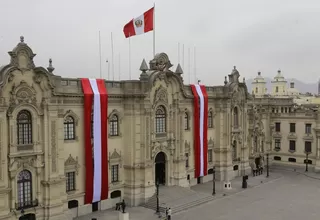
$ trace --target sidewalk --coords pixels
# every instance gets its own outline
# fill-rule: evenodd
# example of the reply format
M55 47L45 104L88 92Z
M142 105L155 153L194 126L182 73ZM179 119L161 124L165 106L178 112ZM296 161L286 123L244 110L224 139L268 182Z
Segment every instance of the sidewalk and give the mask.
M304 167L299 167L281 166L273 166L272 165L271 170L278 171L283 171L297 173L301 175L303 175L310 178L320 180L320 173L318 173L314 172L312 168L311 169L310 167L308 172L306 172Z
M225 196L230 195L246 190L242 188L242 177L238 177L231 181L231 185L232 189L223 189L224 183L223 181L216 182L215 186L216 190L215 189L216 193L215 197L217 198ZM278 173L270 172L269 171L269 175L268 179L266 176L266 172L261 175L253 177L252 174L248 176L248 189L255 187L268 182L273 181L282 177L282 175ZM212 191L213 185L212 181L202 184L201 184L191 187L191 189L198 192L205 193L212 195Z

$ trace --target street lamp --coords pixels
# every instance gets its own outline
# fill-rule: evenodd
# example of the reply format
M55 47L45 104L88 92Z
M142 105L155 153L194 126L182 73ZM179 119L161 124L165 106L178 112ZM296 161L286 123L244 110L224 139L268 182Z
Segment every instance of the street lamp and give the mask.
M215 168L213 165L213 180L212 191L212 195L215 195L216 193L215 180Z
M156 197L157 201L156 208L156 213L160 214L158 213L160 213L159 200L159 182L157 179L156 186Z
M307 150L306 153L306 167L305 172L308 172L308 166L309 162L308 157L309 152Z
M265 177L269 177L269 153L266 154L267 158L266 157L267 160L267 176Z

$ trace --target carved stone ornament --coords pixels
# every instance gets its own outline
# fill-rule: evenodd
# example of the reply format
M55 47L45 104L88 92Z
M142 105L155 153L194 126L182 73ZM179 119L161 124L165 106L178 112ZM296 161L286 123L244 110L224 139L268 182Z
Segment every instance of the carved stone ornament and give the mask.
M190 143L189 141L188 143L186 139L185 142L185 151L186 153L190 153L191 152Z
M210 136L210 139L208 141L208 148L213 148L214 146L214 142L212 138Z
M119 164L120 168L122 167L122 161L121 150L119 154L115 148L114 150L111 154L109 151L109 161L108 159L109 165L109 169L111 169L111 165L114 164Z
M19 85L16 87L14 84L10 93L9 107L8 111L8 115L10 116L15 108L20 105L23 104L30 104L34 106L35 108L37 105L36 92L34 88L29 86L25 81L21 81Z
M40 161L37 161L36 158L32 157L15 157L11 163L10 162L9 170L12 171L22 168L31 167L43 167L44 165L45 164ZM16 164L16 168L15 166Z
M154 97L154 104L161 102L168 103L168 94L165 88L161 85L156 89Z
M110 158L111 160L116 159L120 159L121 157L121 156L117 151L115 148L114 151L111 155Z
M173 155L173 149L170 149L170 148L167 143L167 141L163 141L165 142L156 142L153 144L152 153L152 160L155 157L157 153L162 151L166 152L170 152L170 155Z
M150 61L150 69L153 70L157 70L162 72L166 72L173 66L170 61L167 54L163 53L159 53L161 54L156 54L153 60Z
M78 174L80 165L79 165L78 161L78 157L75 158L74 159L70 153L69 156L65 162L64 164L65 168L65 171L75 171L76 173L77 174Z

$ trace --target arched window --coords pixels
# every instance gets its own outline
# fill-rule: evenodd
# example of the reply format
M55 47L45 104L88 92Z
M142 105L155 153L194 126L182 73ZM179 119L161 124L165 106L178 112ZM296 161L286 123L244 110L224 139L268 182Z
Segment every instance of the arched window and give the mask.
M71 116L67 116L64 120L64 139L67 140L74 140L75 138L75 122L73 117Z
M233 111L234 115L234 127L237 128L238 128L239 124L239 117L238 108L236 107L234 107L234 113Z
M276 86L275 91L277 94L279 90L278 86Z
M213 115L212 111L209 111L208 116L208 128L213 128Z
M17 135L18 141L18 145L23 145L32 144L32 117L29 111L25 110L23 110L19 112L17 116L17 128L18 130Z
M185 130L189 130L189 116L187 112L185 112L184 121Z
M156 133L165 133L166 131L166 112L164 107L163 106L159 106L156 111L156 117L155 121L156 125Z
M258 87L255 88L255 93L258 93Z
M119 126L118 125L119 121L118 116L114 114L115 115L112 115L109 124L110 122L110 125L109 132L111 136L117 136L119 135L118 128Z
M27 170L24 170L19 173L17 181L18 199L18 208L22 209L23 208L33 207L32 196L32 177L31 172Z

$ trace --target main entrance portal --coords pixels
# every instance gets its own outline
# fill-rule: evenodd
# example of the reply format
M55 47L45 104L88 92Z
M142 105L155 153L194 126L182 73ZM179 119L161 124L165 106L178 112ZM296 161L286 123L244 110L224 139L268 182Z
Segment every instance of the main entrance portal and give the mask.
M165 185L165 184L166 178L165 180L166 174L166 166L165 168L166 162L166 157L164 153L163 152L159 152L156 157L155 160L155 179L156 183L158 182L160 184Z

